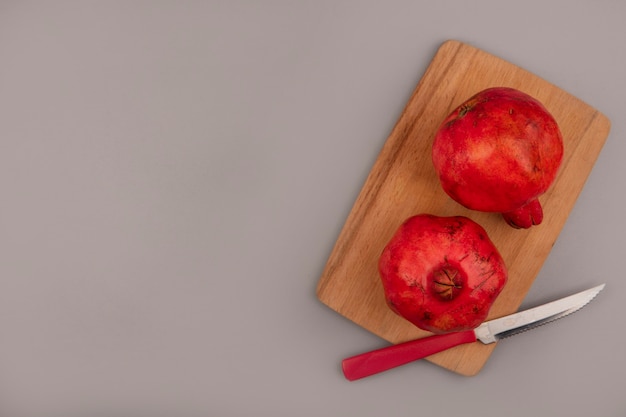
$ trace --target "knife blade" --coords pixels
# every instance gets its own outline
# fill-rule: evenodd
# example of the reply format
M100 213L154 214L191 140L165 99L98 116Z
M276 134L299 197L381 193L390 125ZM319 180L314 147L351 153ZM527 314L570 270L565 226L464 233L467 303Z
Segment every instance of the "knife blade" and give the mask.
M602 284L589 289L530 309L485 322L474 329L466 331L435 335L390 346L353 356L342 361L342 368L345 378L351 381L362 378L388 370L462 344L472 343L478 340L484 344L493 343L504 338L526 331L566 316L580 309L590 302L606 285Z

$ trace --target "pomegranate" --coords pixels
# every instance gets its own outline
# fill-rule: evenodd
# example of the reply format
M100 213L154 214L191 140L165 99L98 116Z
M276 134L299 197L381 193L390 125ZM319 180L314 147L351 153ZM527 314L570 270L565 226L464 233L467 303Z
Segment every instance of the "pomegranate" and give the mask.
M420 328L435 333L444 333L475 328L485 320L493 303L502 290L507 280L507 270L503 259L483 228L466 216L442 217L426 214L421 214L409 218L398 229L383 250L379 260L379 271L387 304L394 312Z
M467 208L479 211L501 213L509 225L516 228L526 228L542 223L543 211L538 197L546 192L555 179L563 157L563 144L562 135L554 118L540 102L527 94L512 88L496 87L484 90L470 98L454 110L443 122L436 133L432 149L432 158L437 175L444 190L451 198Z

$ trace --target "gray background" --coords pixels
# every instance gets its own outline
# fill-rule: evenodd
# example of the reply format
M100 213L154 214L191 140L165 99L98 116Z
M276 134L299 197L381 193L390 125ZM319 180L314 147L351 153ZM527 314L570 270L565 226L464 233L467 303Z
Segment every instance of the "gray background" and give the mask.
M626 3L621 1L286 1L24 2L0 2L0 413L1 417L105 416L451 416L455 415L510 416L622 416L626 414L623 310L626 291L624 209L626 84ZM448 38L464 41L530 70L599 109L613 121L611 134L566 225L523 305L530 306L606 281L607 289L583 313L500 343L478 377L464 378L423 361L357 382L344 381L339 365L342 358L386 344L316 301L315 286L335 240L375 158L437 48Z

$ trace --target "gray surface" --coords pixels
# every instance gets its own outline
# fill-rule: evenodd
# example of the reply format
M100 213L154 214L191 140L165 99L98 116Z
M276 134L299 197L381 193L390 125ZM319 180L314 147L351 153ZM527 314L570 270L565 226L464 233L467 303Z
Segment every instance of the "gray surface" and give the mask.
M621 331L626 283L624 272L626 224L623 219L626 146L623 121L626 110L625 1L530 1L520 2L374 1L44 2L0 2L0 332L0 415L10 417L174 415L253 416L529 416L621 416L626 413L624 335ZM423 361L352 384L343 379L338 365L343 357L385 345L382 341L318 303L313 290L348 212L383 143L438 46L447 38L465 41L536 73L601 110L613 121L611 135L553 251L524 303L529 306L604 282L608 288L580 314L502 342L478 376L466 379Z

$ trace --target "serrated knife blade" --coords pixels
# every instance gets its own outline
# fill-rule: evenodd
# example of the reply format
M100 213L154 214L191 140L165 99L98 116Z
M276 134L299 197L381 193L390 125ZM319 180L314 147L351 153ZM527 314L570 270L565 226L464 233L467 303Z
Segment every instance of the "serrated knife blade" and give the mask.
M355 380L375 374L415 361L458 345L480 341L485 344L493 343L504 338L526 331L566 316L580 309L590 302L606 285L602 284L581 292L526 310L506 316L485 322L473 330L431 336L398 344L353 356L342 361L342 367L344 375L348 380Z

